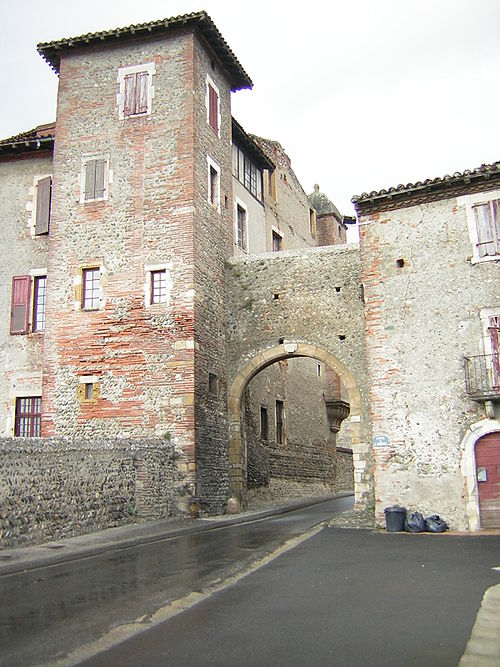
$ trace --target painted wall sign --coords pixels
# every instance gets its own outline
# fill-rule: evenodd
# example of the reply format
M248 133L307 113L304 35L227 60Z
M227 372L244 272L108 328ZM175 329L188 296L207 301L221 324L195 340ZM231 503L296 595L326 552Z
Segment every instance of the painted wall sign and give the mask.
M388 436L384 435L373 436L373 443L374 447L380 447L387 446L388 444Z

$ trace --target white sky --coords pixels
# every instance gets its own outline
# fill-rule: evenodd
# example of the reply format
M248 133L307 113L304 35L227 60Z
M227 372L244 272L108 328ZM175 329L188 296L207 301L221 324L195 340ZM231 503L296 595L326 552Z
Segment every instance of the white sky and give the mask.
M36 52L36 43L163 18L206 9L254 83L254 89L233 94L233 115L249 132L280 141L290 157L293 167L307 194L316 182L344 214L352 214L351 195L479 167L483 163L500 161L500 1L494 0L342 0L295 2L284 0L253 0L244 3L227 0L197 0L197 5L185 0L87 0L83 3L72 0L15 0L0 0L1 101L0 108L0 137L5 138L54 119L57 77Z

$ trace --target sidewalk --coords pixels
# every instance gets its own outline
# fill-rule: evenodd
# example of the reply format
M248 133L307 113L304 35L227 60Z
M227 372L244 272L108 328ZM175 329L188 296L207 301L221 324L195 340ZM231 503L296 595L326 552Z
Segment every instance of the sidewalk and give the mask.
M281 514L336 498L352 496L351 492L347 491L330 496L317 497L299 501L277 504L265 509L244 512L237 515L219 516L211 518L191 519L193 518L165 519L111 528L96 532L31 546L5 549L0 549L0 576L47 566L93 556L112 550L126 548L187 534L197 533L222 527L254 521Z

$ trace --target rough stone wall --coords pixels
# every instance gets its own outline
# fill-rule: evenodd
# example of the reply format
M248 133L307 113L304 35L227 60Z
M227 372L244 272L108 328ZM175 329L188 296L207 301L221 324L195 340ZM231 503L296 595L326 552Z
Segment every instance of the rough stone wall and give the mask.
M194 172L195 177L194 198L196 214L194 227L195 349L195 409L197 482L196 493L202 509L214 513L227 512L228 484L227 459L227 397L225 319L225 260L233 253L232 166L230 86L216 57L208 52L195 40L195 137ZM208 125L205 101L208 74L219 89L220 114L220 136ZM220 206L215 206L209 202L207 156L218 165L220 172ZM215 392L209 390L209 374L215 375Z
M333 485L333 472L331 461L334 454L334 440L329 428L324 400L325 379L324 364L319 364L322 373L318 377L318 361L311 359L301 358L284 360L276 363L263 370L250 381L245 393L245 427L247 450L248 487L269 484L270 476L294 479L298 482L314 480ZM282 400L284 404L284 442L280 445L276 440L276 399ZM266 408L268 417L268 439L263 441L260 431L260 407ZM311 461L304 467L304 460Z
M347 388L349 398L358 400L361 413L347 418L359 431L359 437L353 447L357 466L357 487L365 502L370 502L371 478L371 434L369 418L364 322L359 252L357 247L345 245L302 250L298 252L269 253L262 256L228 260L227 272L228 297L227 301L228 323L228 372L231 379L237 379L247 363L257 363L260 353L287 343L304 342L328 352L352 374L355 384Z
M341 222L339 222L333 214L323 214L321 215L317 215L316 221L317 235L317 245L322 246L346 243L346 226Z
M176 459L178 454L172 444L162 439L138 440L110 440L97 438L90 440L72 440L61 438L38 439L6 438L0 439L0 541L3 547L52 540L134 522L177 515L179 497L184 493L183 486L186 477L179 472Z
M195 491L194 393L195 389L195 308L196 280L194 261L195 238L194 175L195 104L202 105L199 88L193 96L195 37L189 33L177 33L167 37L133 42L121 46L91 49L62 55L58 99L57 138L54 159L54 191L49 253L49 287L44 357L44 435L97 435L136 437L168 434L180 445L184 454L182 464L191 477L193 495ZM150 116L119 119L117 100L119 67L154 62L154 95ZM107 200L81 203L82 158L88 155L107 155L112 176ZM86 266L101 266L101 309L88 312L79 308L81 269ZM146 307L148 267L166 266L170 273L169 302ZM95 401L82 401L78 391L81 377L98 377L99 395Z
M464 480L460 472L462 438L468 426L485 415L483 408L468 398L465 391L464 355L477 354L481 337L480 309L500 306L500 284L496 262L471 263L472 248L468 233L465 207L457 205L456 196L446 199L360 217L361 251L366 307L366 334L371 386L370 397L374 442L377 518L382 523L384 507L396 503L428 513L437 512L454 528L467 528Z
M309 212L310 208L308 199L292 168L290 159L278 142L258 137L254 137L258 144L269 156L276 166L275 181L276 185L275 198L269 192L267 172L264 173L264 185L263 189L266 218L266 234L267 238L266 247L267 251L272 251L272 227L277 229L283 234L283 250L291 250L316 245L316 241L311 234Z
M3 224L3 244L4 250L0 267L0 310L3 314L0 328L0 434L13 436L15 405L15 398L19 395L41 395L41 375L43 334L10 335L10 326L12 280L13 276L30 275L33 270L39 270L47 267L47 236L32 236L33 220L34 188L36 179L52 173L52 161L49 153L0 160L0 213Z
M336 463L334 485L334 490L337 492L343 490L350 490L354 488L354 475L353 454L352 449L337 447L336 452Z

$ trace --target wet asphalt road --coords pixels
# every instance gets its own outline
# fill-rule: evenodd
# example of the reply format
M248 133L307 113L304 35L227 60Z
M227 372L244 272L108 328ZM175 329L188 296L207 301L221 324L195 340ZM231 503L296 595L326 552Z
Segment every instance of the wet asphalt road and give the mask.
M455 667L464 651L485 589L500 582L500 573L491 569L500 565L500 536L473 536L389 534L326 528L223 591L218 592L196 606L84 663L85 667L148 667L161 666L204 667L321 666L358 667Z
M189 534L131 548L113 550L101 555L0 577L0 666L42 664L94 640L114 626L129 622L143 615L149 616L155 610L194 591L200 591L218 580L223 580L245 569L254 561L273 551L286 541L303 533L313 526L352 506L352 496L325 502L264 520L220 528L201 533Z

